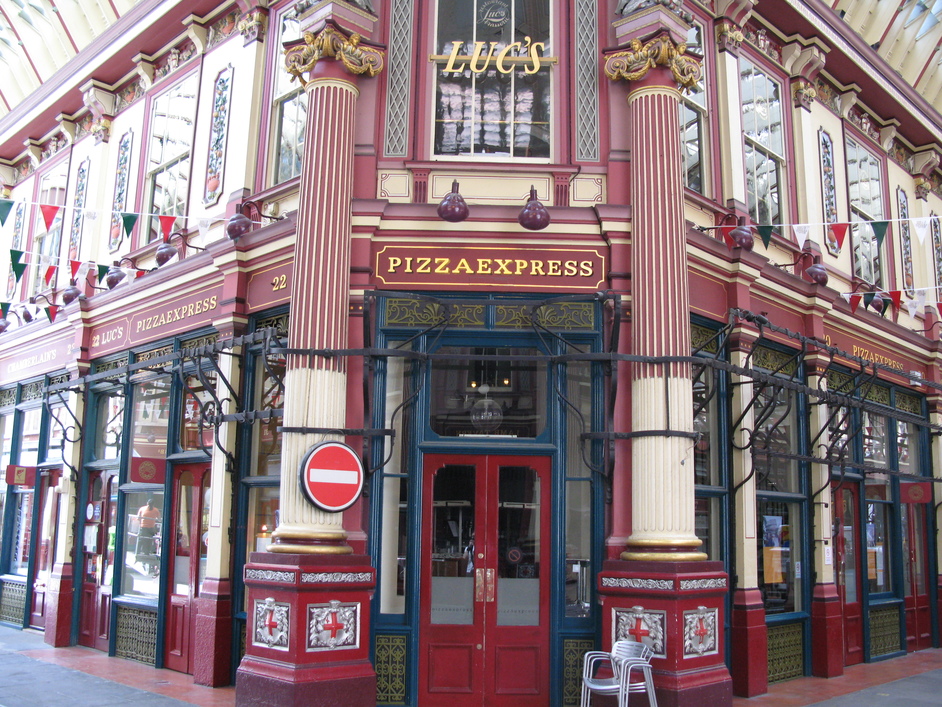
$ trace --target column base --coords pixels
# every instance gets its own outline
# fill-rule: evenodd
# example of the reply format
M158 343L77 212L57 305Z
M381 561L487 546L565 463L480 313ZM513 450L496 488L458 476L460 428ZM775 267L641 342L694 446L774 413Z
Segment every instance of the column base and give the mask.
M248 595L246 635L246 653L238 670L236 684L236 706L281 704L320 707L373 707L376 703L376 676L369 658L370 640L370 600L375 584L375 571L365 555L334 556L274 553L253 553L243 573Z
M218 687L231 684L232 618L231 583L229 579L207 579L203 583L200 596L197 600L197 614L195 620L193 679L195 683L212 687Z
M63 647L71 645L71 632L73 597L74 590L73 586L72 563L55 565L46 594L44 642L55 647Z
M766 693L768 689L768 659L767 630L764 607L760 591L755 589L737 589L733 594L730 626L731 662L733 669L732 677L734 694L738 697L751 697Z
M652 661L658 703L670 707L692 707L706 704L719 707L732 705L732 682L724 660L725 642L723 632L728 579L720 562L672 562L606 561L599 576L599 589L603 610L603 646L607 648L616 640L637 640L645 643L655 652Z
M835 584L815 584L812 602L811 617L812 673L815 677L829 678L843 675L844 659L843 621L842 607Z

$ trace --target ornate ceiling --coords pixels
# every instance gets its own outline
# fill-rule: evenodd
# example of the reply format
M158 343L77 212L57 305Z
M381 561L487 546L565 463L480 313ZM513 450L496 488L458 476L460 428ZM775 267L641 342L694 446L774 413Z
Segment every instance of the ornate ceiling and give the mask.
M0 0L0 75L4 76L0 84L0 119L11 110L119 18L140 0Z

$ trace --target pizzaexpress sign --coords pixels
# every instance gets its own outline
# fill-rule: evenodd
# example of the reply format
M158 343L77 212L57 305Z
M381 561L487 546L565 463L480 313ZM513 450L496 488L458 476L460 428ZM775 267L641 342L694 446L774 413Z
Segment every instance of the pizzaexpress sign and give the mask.
M604 254L599 248L548 248L528 250L487 247L449 247L386 245L375 254L375 279L384 286L417 286L438 289L470 287L495 287L536 291L594 291L604 287L607 275Z

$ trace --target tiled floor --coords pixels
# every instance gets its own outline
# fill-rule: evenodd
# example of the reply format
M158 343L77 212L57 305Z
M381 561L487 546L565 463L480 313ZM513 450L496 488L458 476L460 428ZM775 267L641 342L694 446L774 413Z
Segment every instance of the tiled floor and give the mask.
M842 676L828 679L809 677L796 679L772 685L766 695L749 698L734 698L732 707L802 707L933 670L942 669L942 649L931 649L884 661L847 667Z
M134 661L108 657L105 653L82 647L56 648L49 647L23 650L21 654L37 660L66 667L204 707L233 707L235 700L235 687L210 688L194 684L191 676L168 670L158 670ZM734 698L732 707L802 707L933 670L942 669L942 649L932 649L881 662L847 667L843 676L829 679L807 677L772 685L767 694L751 698Z
M235 687L211 688L194 684L192 676L168 670L159 670L131 660L112 658L101 652L87 648L77 646L62 648L42 648L20 651L22 655L38 660L95 675L119 683L205 707L232 707L235 702Z

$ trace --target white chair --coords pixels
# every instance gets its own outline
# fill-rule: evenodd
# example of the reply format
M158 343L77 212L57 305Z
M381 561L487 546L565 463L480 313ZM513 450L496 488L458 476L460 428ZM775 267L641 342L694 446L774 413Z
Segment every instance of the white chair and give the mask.
M646 692L650 707L657 707L650 662L653 652L647 645L636 641L619 641L612 645L612 652L592 651L584 655L583 680L580 707L589 707L592 693L614 695L618 695L618 707L628 707L630 693ZM607 663L612 677L596 677L597 670ZM640 671L642 679L632 681L632 671Z

